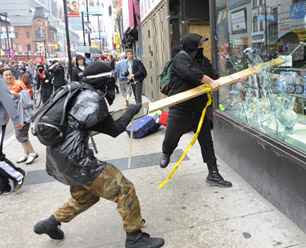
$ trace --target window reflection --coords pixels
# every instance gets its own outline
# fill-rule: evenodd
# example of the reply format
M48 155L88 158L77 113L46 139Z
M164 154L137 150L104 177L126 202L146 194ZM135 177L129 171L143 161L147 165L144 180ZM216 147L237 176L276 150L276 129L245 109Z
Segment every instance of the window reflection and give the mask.
M261 71L251 77L243 84L238 83L220 89L219 105L220 109L258 129L263 132L271 135L299 149L306 151L306 59L306 1L282 0L219 0L217 4L217 25L218 61L219 69L222 76L231 74L279 57L284 58L286 62L278 68L263 67Z

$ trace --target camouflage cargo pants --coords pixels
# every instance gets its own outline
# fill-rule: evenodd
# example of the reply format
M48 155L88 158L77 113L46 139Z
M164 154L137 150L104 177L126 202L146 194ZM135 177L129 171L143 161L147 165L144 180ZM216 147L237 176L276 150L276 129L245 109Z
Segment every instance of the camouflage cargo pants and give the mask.
M117 209L123 220L123 226L126 232L133 232L138 230L143 227L144 223L141 214L139 203L133 183L126 178L124 176L120 170L107 162L104 168L99 175L90 185L78 186L70 186L70 190L72 198L70 199L57 210L54 214L56 220L60 222L68 222L81 213L98 202L101 197L117 203Z

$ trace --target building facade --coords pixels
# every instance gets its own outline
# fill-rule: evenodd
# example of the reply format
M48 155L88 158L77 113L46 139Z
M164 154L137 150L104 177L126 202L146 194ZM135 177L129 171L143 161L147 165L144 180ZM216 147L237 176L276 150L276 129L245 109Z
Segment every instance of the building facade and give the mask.
M9 32L11 48L15 60L23 60L34 59L39 60L42 55L49 58L66 57L66 32L63 17L63 1L45 0L2 0L0 3L1 12L4 12L9 18L11 25L8 31ZM72 29L70 29L70 39L71 47L76 50L79 45L79 35ZM8 47L4 46L7 32L3 25L0 30L1 31L3 56L10 56Z

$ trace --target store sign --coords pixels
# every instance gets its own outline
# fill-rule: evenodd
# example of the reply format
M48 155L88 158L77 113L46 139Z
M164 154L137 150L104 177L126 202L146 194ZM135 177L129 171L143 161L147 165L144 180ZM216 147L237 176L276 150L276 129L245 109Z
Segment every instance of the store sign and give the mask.
M278 23L280 23L289 22L290 20L290 13L289 11L287 12L283 12L285 13L278 14Z
M249 43L249 37L248 36L246 37L240 37L240 41L241 45L248 45Z
M122 8L123 26L123 33L127 32L128 30L133 29L135 25L134 20L133 2L133 0L123 0L122 3Z
M238 11L234 12L231 14L232 26L232 33L234 34L245 33L247 32L246 15L246 10L245 8Z
M304 19L304 18L306 11L306 2L301 2L303 3L294 4L290 6L290 13L291 19L300 20L300 19Z
M13 38L14 40L16 38L15 33L9 33L9 38ZM7 33L1 33L0 36L0 38L7 38Z
M141 21L143 21L158 5L160 3L165 0L141 0L140 3L140 13ZM251 0L247 0L249 1Z
M77 0L73 1L67 1L67 5L68 15L70 17L80 17L81 12L82 13L87 14L87 10L86 3L84 0ZM88 11L90 15L101 14L102 12L102 1L100 0L95 1L93 0L89 0L88 3ZM63 11L63 5L62 1L58 0L57 1L54 7L55 7L57 15L55 15L59 18L58 14Z
M290 32L291 28L290 22L285 22L287 23L280 23L278 26L278 38L280 38L287 33Z
M256 33L252 33L252 43L255 43L264 42L264 32L254 32Z

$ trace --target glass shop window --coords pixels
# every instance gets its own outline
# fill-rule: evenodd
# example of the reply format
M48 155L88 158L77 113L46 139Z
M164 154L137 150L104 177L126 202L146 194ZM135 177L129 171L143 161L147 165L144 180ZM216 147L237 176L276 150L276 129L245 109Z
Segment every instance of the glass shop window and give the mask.
M222 0L217 2L217 16L223 12L227 12L226 18L218 20L217 25L218 59L218 66L221 76L226 76L257 65L261 65L256 74L251 76L243 83L237 83L223 87L219 91L219 109L257 129L298 149L306 151L306 18L306 1L284 0L280 1L268 0L264 1L250 0ZM277 67L271 67L271 61L277 58L284 58L284 63ZM267 66L263 66L263 62L269 62Z

